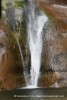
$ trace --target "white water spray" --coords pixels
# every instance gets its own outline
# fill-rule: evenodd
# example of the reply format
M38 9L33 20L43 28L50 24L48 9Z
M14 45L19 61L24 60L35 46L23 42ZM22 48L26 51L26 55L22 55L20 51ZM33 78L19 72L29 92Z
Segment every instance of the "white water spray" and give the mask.
M33 87L37 87L37 83L39 75L41 62L41 58L42 46L42 34L44 25L47 21L48 19L44 14L43 12L39 10L39 11L36 12L36 7L31 0L27 0L29 1L27 7L26 5L26 10L27 24L27 29L28 37L29 47L31 55L31 72L30 70L31 76L31 80L30 85Z

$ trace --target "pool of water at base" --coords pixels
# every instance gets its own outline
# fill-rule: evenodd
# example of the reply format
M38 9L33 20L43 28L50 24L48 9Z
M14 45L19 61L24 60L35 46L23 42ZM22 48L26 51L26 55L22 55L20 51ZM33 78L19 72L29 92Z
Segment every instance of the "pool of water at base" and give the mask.
M37 88L33 89L19 89L8 91L0 91L0 100L67 100L67 88L58 88L60 89L54 88Z

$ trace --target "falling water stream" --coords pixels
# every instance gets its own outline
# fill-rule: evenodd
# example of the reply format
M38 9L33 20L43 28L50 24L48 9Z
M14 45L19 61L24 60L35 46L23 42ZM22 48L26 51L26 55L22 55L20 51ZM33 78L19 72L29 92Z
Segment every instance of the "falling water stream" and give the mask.
M38 6L37 8L38 4L35 5L33 1L34 0L26 0L26 4L25 8L24 12L25 10L25 14L26 18L25 16L27 28L27 36L29 47L31 58L31 62L30 77L31 77L29 83L27 82L29 81L26 81L27 87L30 87L28 88L33 87L31 88L37 87L39 75L40 73L41 60L42 46L42 42L43 42L42 40L43 28L46 23L48 19L48 18L45 14L44 12L39 9L38 10ZM10 25L11 27L12 25L11 29L13 26L13 30L15 31L14 26L15 28L15 24L13 22L17 23L15 21L15 19L13 9L14 8L8 7L7 11L7 15L9 15L8 17L8 21ZM20 53L23 66L24 67L25 67L24 63L23 56L20 44L18 39L18 35L16 38L18 45L19 51ZM28 77L27 77L25 72L24 71L25 80L28 80ZM12 13L12 15L14 16L10 17ZM10 24L11 23L13 24Z
M27 23L26 22L27 26L27 30L28 38L29 46L31 57L31 70L30 71L31 75L31 79L29 85L29 87L37 87L37 84L40 71L41 59L42 45L42 34L44 25L47 21L48 19L44 13L45 12L40 11L42 10L36 11L37 8L36 5L35 6L32 0L28 0L28 2L25 8L26 14L27 21L26 19Z

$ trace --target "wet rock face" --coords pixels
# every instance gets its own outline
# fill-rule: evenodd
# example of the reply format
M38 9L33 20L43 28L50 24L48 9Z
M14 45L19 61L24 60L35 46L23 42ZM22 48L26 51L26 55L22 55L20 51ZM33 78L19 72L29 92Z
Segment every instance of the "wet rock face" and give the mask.
M39 77L39 79L41 83L42 81L41 86L46 87L50 87L53 83L53 87L64 87L66 86L67 88L66 82L67 84L67 76L66 78L67 74L67 37L66 33L67 35L67 29L66 31L64 27L64 31L63 28L60 28L63 27L63 25L60 20L59 25L57 21L56 20L55 24L51 25L51 24L47 26L48 30L47 28L48 31L43 31L45 32L44 35L45 33L44 38L43 48L42 57L42 65L41 70L42 74L40 79ZM49 73L50 68L51 70L52 68L53 72ZM64 26L65 27L66 27L66 23ZM47 77L45 76L47 73ZM60 24L61 27L59 27ZM57 84L54 84L55 83Z
M66 0L44 0L42 1L41 2L53 4L61 4L61 5L65 4L66 6L67 2Z
M7 24L3 22L2 24L2 21L0 21L0 89L4 89L9 90L24 86L25 86L25 81L23 73L23 70L20 59L20 54L18 52L18 47L15 45L17 44L15 40L14 42L14 39L11 34L13 34L15 33L11 33L11 32ZM15 54L16 52L17 54L18 55Z
M53 20L52 24L53 22L54 24L46 25L48 26L47 29L49 31L46 31L46 34L44 30L44 35L45 33L44 38L43 50L42 57L42 65L41 69L42 73L41 77L43 76L42 80L45 81L40 84L42 85L42 83L44 83L43 86L44 88L45 86L48 87L50 86L53 87L51 86L56 87L67 87L67 76L66 78L67 74L67 22L66 24L67 20L66 18L67 16L67 10L66 6L67 4L66 0L48 0L48 2L44 1L46 2L40 2L40 6L43 10L44 11L49 15L48 18L50 15ZM53 70L52 74L51 74L48 75L48 73L46 78L44 77L47 72L46 71L48 70L51 69ZM58 7L57 5L53 6L53 4L58 4ZM52 75L51 79L48 77ZM51 84L48 84L47 80L49 80L49 83ZM56 75L56 80L55 77L52 76ZM52 82L54 81L52 80L55 80L53 84ZM60 6L64 5L63 6L63 7ZM58 72L57 73L57 74L54 73ZM40 77L39 79L41 79ZM52 84L52 86L50 85ZM49 5L50 4L52 5Z
M44 74L40 75L39 79L38 84L40 87L49 87L53 84L57 82L56 81L60 79L60 77L59 73L51 71L47 71L49 72L45 72Z
M50 3L60 4L63 5L61 4L66 4L67 3L66 0L49 0Z
M67 8L63 8L50 5L48 4L55 4L66 5L67 3L67 1L65 0L43 0L45 3L42 4L42 1L40 4L45 12L50 16L47 17L51 16L53 19L52 23L51 20L49 24L49 21L46 26L47 27L46 29L44 25L44 29L43 44L42 61L41 70L38 82L38 86L43 87L67 87ZM14 34L16 33L11 32L7 24L3 21L1 21L0 24L0 89L4 89L8 90L15 89L19 87L25 86L25 81L23 73L23 67L21 62L20 55L16 41L14 37ZM20 43L22 47L23 53L24 51L24 57L26 56L25 51L25 38L24 38L26 34L25 34L21 32L22 35ZM25 29L24 24L25 23L21 23L24 25L22 25L23 29L21 29L21 31ZM23 44L24 41L24 46ZM47 6L46 4L47 2ZM28 56L30 56L29 54ZM30 64L30 61L29 62Z

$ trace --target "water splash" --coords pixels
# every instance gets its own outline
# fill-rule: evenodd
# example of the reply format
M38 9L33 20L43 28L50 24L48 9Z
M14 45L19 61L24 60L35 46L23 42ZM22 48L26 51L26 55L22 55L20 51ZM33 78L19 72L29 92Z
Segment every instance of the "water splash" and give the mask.
M31 55L31 69L30 74L31 72L31 78L30 85L34 87L37 87L37 83L39 75L41 62L41 58L42 46L42 33L44 24L46 23L48 19L43 12L39 10L37 12L36 10L37 8L32 1L28 0L28 5L27 3L26 7L25 11L26 9L26 13L27 21L26 19L27 25L27 29L28 37L29 47Z

